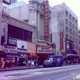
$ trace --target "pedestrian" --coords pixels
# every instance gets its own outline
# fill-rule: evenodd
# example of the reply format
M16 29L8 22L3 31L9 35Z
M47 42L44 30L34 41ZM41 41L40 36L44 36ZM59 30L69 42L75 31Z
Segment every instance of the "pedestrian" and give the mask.
M31 62L32 61L28 60L28 64L27 67L30 68Z
M36 60L34 62L35 67L36 66L38 65L38 64Z
M1 58L1 67L2 69L5 68L5 63L4 58Z
M31 64L33 67L34 65L34 61L32 59Z
M14 67L15 65L15 58L12 58L11 62L11 66Z

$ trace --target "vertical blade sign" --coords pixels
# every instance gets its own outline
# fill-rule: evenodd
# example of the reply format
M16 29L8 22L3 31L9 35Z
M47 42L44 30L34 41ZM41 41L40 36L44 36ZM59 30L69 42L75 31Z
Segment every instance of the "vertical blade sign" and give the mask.
M46 0L44 4L44 37L47 37L48 39L49 33L49 7L48 0Z
M60 32L60 50L64 49L63 48L63 32Z

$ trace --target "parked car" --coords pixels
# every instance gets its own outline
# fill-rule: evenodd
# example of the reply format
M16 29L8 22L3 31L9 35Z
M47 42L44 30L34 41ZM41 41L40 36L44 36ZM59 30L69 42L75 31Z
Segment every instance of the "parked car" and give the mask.
M53 60L50 60L48 59L44 61L43 64L44 67L53 67L54 65L54 64Z
M63 56L51 55L49 55L47 59L43 62L43 66L45 67L49 67L58 66L62 66L63 64Z

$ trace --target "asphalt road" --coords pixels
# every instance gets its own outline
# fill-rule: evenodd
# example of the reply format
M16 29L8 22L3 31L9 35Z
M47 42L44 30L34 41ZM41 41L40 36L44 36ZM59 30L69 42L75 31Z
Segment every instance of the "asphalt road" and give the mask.
M80 74L80 65L74 65L70 66L66 66L58 67L44 68L32 69L27 70L29 69L25 70L21 70L11 71L0 72L0 80L74 80L73 77L73 76L75 73ZM78 80L80 80L79 78Z

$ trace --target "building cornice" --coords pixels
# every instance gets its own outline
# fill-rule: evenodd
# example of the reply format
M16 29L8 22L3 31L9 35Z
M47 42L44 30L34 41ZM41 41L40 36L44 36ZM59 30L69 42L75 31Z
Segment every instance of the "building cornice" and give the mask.
M38 29L36 27L31 25L19 20L14 18L7 15L3 15L2 18L3 16L3 20L2 21L14 26L27 30L33 32L34 32Z

